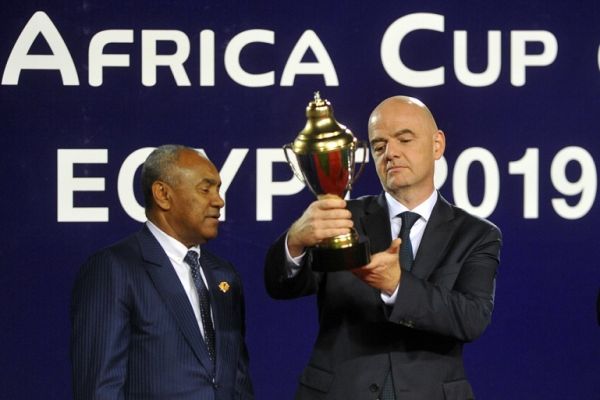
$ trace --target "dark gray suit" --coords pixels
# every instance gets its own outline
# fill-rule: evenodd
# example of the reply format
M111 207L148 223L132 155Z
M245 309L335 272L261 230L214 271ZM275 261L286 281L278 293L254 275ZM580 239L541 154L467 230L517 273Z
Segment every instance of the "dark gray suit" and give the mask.
M248 357L244 337L244 303L240 279L231 264L202 249L200 261L207 279L216 334L216 367L210 360L191 305L171 262L154 236L145 226L141 231L91 257L82 268L75 284L72 307L73 334L72 341L74 400L110 399L169 400L228 399L253 399L248 366ZM227 282L230 287L226 291L218 289L221 282Z
M319 274L310 271L310 254L300 273L291 279L287 279L285 263L285 234L272 246L267 256L265 270L266 288L273 298L292 298L317 293L320 328L309 363L300 378L296 399L376 399L388 372L392 370L397 400L453 400L473 398L471 387L466 378L462 358L462 343L476 339L489 324L493 307L496 271L499 261L501 234L497 227L485 220L477 218L450 204L439 196L425 230L411 272L403 271L395 306L387 306L382 302L379 291L369 286L347 271ZM358 233L369 238L372 254L385 250L391 244L391 228L384 194L348 201Z

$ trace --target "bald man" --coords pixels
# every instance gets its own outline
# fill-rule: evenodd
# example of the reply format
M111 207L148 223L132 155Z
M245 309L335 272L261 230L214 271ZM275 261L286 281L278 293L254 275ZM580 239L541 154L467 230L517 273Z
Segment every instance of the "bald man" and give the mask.
M376 169L383 188L383 194L347 201L337 198L323 198L312 203L303 214L271 247L266 258L265 277L267 291L273 298L284 299L317 294L320 328L309 363L301 375L296 399L464 400L474 398L463 364L462 345L479 337L490 323L494 300L495 282L502 235L496 226L448 203L434 188L434 164L445 152L445 135L438 127L429 109L418 99L402 96L385 99L373 110L368 125L370 146ZM350 271L319 273L311 271L310 248L325 238L347 233L353 226L361 236L369 239L372 253L371 262L366 266Z

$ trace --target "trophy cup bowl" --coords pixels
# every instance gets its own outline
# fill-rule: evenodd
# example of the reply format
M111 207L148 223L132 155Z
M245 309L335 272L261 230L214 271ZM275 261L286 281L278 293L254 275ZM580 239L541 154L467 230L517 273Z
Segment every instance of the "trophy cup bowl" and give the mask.
M335 120L330 101L321 98L317 91L306 109L307 124L293 142L283 146L287 161L296 177L302 181L317 198L326 195L333 195L343 199L364 168L367 149L366 142L359 143L350 130ZM331 272L356 268L366 265L371 260L368 239L361 240L355 229L351 228L350 233L329 238L309 249L312 259L311 267L314 271ZM359 170L355 175L355 153L359 144L363 149L363 161Z

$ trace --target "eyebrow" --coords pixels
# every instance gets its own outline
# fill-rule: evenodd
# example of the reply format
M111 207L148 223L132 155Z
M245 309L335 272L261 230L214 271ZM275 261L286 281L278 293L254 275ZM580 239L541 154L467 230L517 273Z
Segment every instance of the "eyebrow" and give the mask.
M375 138L370 141L371 146L372 145L376 143L383 142L387 141L386 140L382 138Z
M199 185L206 184L218 186L222 185L221 184L221 182L217 180L210 178L203 178L199 183Z

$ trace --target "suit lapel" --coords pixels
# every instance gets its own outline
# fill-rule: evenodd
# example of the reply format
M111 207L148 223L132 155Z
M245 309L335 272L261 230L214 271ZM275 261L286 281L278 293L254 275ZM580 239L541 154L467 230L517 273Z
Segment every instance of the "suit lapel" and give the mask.
M360 218L361 225L364 229L366 235L369 239L370 253L373 254L380 252L388 248L391 243L391 229L387 204L384 194L380 194L375 201L369 203L365 210L365 215ZM371 287L372 300L377 304L380 302L380 292L378 289Z
M438 198L424 232L412 269L412 273L420 279L427 279L434 269L438 266L453 235L452 231L456 229L453 222L454 216L454 212L451 205L438 193Z
M163 301L174 317L179 328L192 350L196 357L203 365L209 374L212 374L213 368L194 313L186 293L168 257L158 242L145 226L138 236L143 258L147 263L147 270L154 285Z
M391 229L388 212L387 203L384 194L380 194L377 198L375 202L371 202L367 207L365 211L365 215L361 218L361 223L364 228L366 236L370 239L370 248L371 254L383 251L388 248L391 242Z

